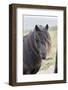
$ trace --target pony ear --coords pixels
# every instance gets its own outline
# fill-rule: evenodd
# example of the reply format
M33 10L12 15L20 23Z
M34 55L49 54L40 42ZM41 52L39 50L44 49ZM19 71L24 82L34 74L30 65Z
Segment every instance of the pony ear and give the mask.
M45 29L46 30L48 30L49 27L48 24L46 24Z
M39 25L35 25L35 29L36 31L40 31L39 27L37 26Z

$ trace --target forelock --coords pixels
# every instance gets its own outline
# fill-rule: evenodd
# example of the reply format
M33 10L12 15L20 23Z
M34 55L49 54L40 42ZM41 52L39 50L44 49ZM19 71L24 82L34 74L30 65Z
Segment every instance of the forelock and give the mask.
M42 31L44 28L42 25L39 25L39 29Z

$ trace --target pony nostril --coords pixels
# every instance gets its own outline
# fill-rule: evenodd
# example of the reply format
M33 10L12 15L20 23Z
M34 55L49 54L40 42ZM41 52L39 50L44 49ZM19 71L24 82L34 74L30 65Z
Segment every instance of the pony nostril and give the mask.
M42 55L42 59L45 59L47 57L43 56Z
M47 56L43 53L40 55L42 59L45 59L46 57Z
M42 57L42 59L45 59L45 57Z

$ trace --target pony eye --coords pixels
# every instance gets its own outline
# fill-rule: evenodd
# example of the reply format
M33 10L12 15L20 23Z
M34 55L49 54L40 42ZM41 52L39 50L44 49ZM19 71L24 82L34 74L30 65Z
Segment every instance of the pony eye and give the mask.
M36 38L36 42L39 42L38 38L37 40Z

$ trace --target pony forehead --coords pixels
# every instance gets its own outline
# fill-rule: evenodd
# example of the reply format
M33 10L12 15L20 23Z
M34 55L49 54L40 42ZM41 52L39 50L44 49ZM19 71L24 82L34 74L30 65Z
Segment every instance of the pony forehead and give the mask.
M46 29L47 25L43 26L44 25L38 25L38 27L41 31L45 30L46 32L48 28L47 27Z
M38 25L39 29L42 30L44 29L44 26L40 25Z

